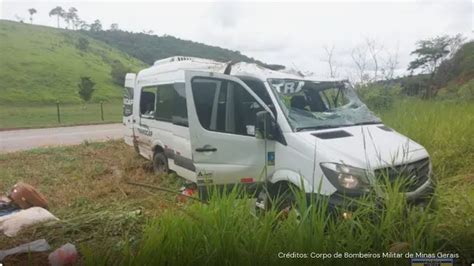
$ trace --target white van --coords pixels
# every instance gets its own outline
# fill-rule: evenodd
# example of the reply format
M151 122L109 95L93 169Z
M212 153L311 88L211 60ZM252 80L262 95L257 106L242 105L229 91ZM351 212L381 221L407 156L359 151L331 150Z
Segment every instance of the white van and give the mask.
M201 187L205 184L222 185L244 184L257 189L262 182L269 184L269 192L295 187L305 191L309 195L313 193L328 197L331 204L336 205L346 196L356 197L368 192L384 172L393 181L403 173L411 182L403 190L409 200L421 198L432 190L430 156L422 146L386 126L361 102L347 81L320 81L289 72L270 70L254 64L245 63L227 64L205 59L179 56L157 61L154 65L135 74L127 74L125 84L124 114L125 142L134 146L141 156L153 161L155 172L162 173L170 170Z

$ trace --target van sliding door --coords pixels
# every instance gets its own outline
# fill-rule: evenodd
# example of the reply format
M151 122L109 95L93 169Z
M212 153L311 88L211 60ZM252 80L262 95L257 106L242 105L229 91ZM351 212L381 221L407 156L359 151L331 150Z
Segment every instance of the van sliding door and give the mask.
M255 131L256 113L263 110L271 111L254 92L238 78L222 74L191 71L185 71L186 91L190 136L193 159L199 184L205 181L214 184L254 183L264 181L265 151L265 140L255 138Z

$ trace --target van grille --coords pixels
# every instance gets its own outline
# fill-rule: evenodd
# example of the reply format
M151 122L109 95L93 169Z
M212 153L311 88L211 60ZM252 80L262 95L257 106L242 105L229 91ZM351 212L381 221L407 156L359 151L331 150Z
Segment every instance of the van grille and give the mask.
M403 192L410 192L415 190L427 181L429 177L430 171L430 162L429 158L425 158L418 161L406 164L388 167L375 170L375 175L379 180L383 180L388 177L389 182L393 184L398 180L401 184L400 189Z

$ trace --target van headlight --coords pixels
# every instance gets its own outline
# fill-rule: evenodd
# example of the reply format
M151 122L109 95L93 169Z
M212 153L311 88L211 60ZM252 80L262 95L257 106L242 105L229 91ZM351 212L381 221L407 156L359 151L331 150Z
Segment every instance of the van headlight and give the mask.
M369 191L369 186L370 186L366 171L365 169L358 168L346 165L335 163L321 163L320 165L325 175L332 184L340 191L344 193L351 194L360 194Z

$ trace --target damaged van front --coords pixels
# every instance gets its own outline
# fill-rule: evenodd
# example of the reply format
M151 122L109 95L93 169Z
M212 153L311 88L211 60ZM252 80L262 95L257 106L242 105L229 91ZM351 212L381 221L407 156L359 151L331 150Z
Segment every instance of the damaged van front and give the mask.
M349 83L344 81L318 82L293 79L270 79L267 82L284 117L278 117L279 125L284 119L292 130L283 134L287 146L275 145L276 168L272 178L272 184L277 187L267 191L281 191L283 187L288 187L285 183L285 179L305 191L308 195L315 194L329 198L330 206L338 206L349 198L356 198L375 190L381 197L382 192L377 190L378 185L386 181L400 186L400 192L405 194L408 201L418 201L432 194L431 165L429 154L421 145L389 128L362 103ZM260 203L265 201L260 197Z

